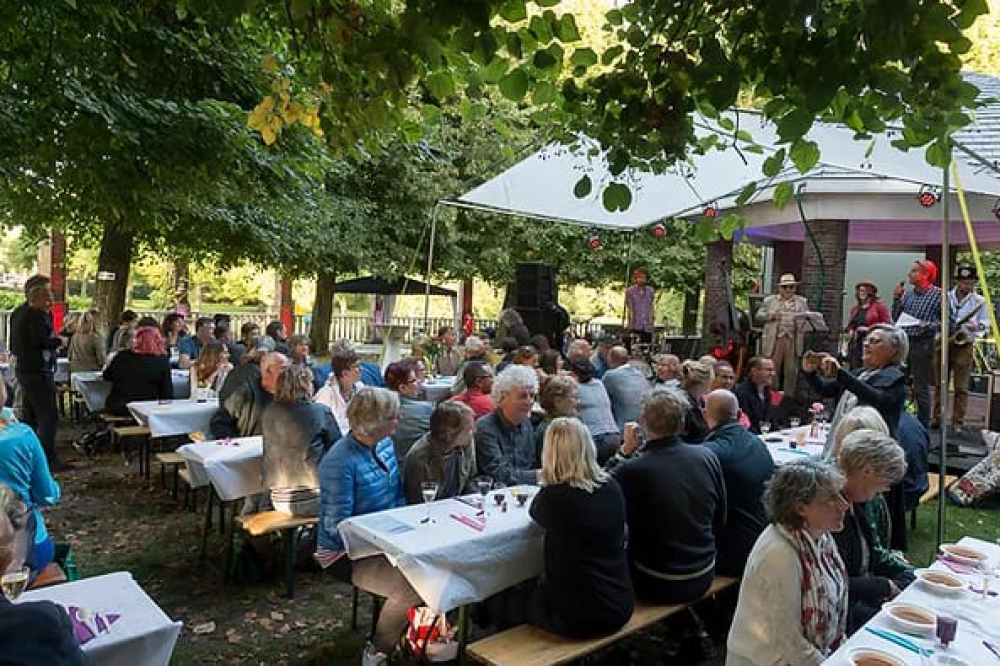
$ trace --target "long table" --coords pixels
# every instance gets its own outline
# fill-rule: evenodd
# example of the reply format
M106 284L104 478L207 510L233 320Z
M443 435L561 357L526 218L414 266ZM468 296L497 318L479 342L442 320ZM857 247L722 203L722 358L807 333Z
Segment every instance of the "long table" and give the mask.
M231 501L265 491L262 480L263 470L263 451L262 436L225 440L219 440L188 444L178 448L176 452L184 458L192 487L200 487L211 484L222 501Z
M93 413L99 412L103 410L111 390L111 383L103 379L103 373L99 371L72 372L71 379L71 387L81 395L88 410ZM171 370L174 399L185 399L190 397L190 382L188 370Z
M84 652L99 666L167 666L183 623L171 620L136 582L129 572L117 572L25 592L15 603L48 600L63 606L69 614L78 640Z
M127 407L133 416L139 423L148 427L153 438L187 434L191 432L208 432L211 419L218 409L218 400L208 400L204 402L188 399L186 400L156 401L141 401L128 403Z
M542 531L528 516L528 505L519 508L507 489L507 512L502 512L493 502L493 491L487 496L488 512L484 523L477 517L479 496L441 500L425 505L413 505L376 513L348 518L340 523L339 531L351 560L382 554L397 567L429 607L442 613L481 600L504 589L540 574L542 567ZM433 522L422 523L429 509Z
M809 437L810 426L807 425L773 432L761 436L770 453L775 464L779 466L794 460L823 455L824 439ZM797 444L799 434L805 434L805 442L801 445Z
M934 656L947 655L959 658L974 666L1000 664L1000 658L988 650L983 641L1000 644L1000 597L982 595L963 590L958 596L943 596L926 588L920 581L915 581L901 593L897 600L921 605L939 614L953 617L958 620L958 628L955 641L945 650L933 638L906 637L921 647L934 650ZM823 663L833 666L848 666L851 652L861 648L873 648L892 654L910 664L922 664L920 657L912 651L879 637L863 628L857 632ZM1000 546L979 539L965 537L958 543L975 548L988 554L989 560L982 573L972 575L951 571L942 561L935 562L932 568L953 573L970 585L981 589L985 575L990 581L990 589L1000 589L1000 578L997 568L1000 563ZM902 634L883 610L864 626Z
M69 359L61 356L57 361L56 369L54 375L55 382L60 383L69 381L70 370L69 369ZM0 374L5 379L9 381L13 379L10 369L10 363L4 362L0 364Z

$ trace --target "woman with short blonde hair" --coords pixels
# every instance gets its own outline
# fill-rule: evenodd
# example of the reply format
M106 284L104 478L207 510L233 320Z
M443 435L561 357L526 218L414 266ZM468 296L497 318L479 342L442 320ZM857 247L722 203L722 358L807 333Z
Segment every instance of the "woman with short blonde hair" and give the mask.
M71 338L68 351L71 372L82 372L102 370L107 361L107 348L104 337L98 330L97 315L95 311L88 311L81 316L77 322L75 334Z
M622 627L632 615L634 599L625 552L625 500L618 483L597 466L595 448L588 428L576 418L561 417L554 419L546 433L542 459L543 488L536 494L530 508L530 514L534 521L545 530L543 541L543 570L538 587L534 590L528 612L528 621L549 631L570 638L588 638L612 633Z
M708 434L709 429L702 412L704 405L704 396L709 392L714 376L713 368L706 363L689 359L681 365L682 387L687 397L688 404L685 415L683 439L690 443L701 443Z

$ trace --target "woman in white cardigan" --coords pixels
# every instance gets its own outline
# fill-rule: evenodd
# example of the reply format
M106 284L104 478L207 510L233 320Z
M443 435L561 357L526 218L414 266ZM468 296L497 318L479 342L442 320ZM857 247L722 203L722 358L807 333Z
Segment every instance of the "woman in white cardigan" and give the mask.
M848 582L845 569L831 534L842 529L848 503L842 495L844 480L832 465L821 461L805 460L786 464L777 470L764 496L764 502L772 521L757 540L749 557L742 582L736 611L727 642L727 666L820 665L844 640L848 605Z

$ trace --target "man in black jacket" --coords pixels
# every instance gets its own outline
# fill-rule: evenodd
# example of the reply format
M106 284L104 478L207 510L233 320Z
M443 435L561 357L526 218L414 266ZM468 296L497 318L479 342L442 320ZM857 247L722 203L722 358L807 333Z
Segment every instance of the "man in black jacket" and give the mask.
M656 388L642 398L642 420L649 438L641 453L615 466L613 473L625 496L627 522L629 530L628 557L633 584L638 597L662 603L686 603L700 598L708 589L715 575L716 535L725 527L727 502L725 484L720 463L714 453L704 446L685 443L678 437L689 404L686 395L678 389ZM625 457L634 451L638 425L633 422L625 425L625 442L619 455Z
M716 455L721 465L726 487L728 512L725 529L716 535L717 541L716 571L721 575L741 576L753 545L768 523L761 497L766 485L774 473L774 462L769 452L759 437L741 426L737 418L739 407L735 395L728 390L718 389L706 395L705 420L711 430L703 444Z
M22 411L21 419L36 431L46 455L50 468L54 471L64 470L66 466L58 460L55 450L55 441L59 420L54 376L57 360L57 350L65 345L65 339L55 336L50 310L54 298L48 282L35 284L27 290L27 305L11 320L10 349L16 357L16 376Z
M219 408L210 421L210 434L212 439L234 438L261 435L263 426L261 416L265 407L271 403L273 395L276 389L277 379L283 369L288 366L289 360L285 355L277 352L268 352L262 356L258 364L252 357L228 375L219 394Z
M771 384L773 380L775 370L773 361L767 357L758 356L751 358L748 365L749 369L747 378L736 387L735 394L738 400L739 406L749 419L751 424L750 430L757 434L761 434L760 423L766 421L770 421L773 415L774 410L771 404Z
M14 604L4 596L0 595L0 664L42 664L58 666L71 666L91 664L91 660L84 654L77 643L69 616L63 608L49 601L25 602ZM9 517L11 510L8 502L16 495L4 485L0 491L0 571L6 571L13 560L15 530Z

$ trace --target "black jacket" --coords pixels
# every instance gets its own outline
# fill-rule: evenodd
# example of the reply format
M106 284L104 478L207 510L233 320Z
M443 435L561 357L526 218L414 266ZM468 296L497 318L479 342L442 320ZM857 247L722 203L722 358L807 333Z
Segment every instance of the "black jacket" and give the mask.
M12 603L0 595L0 664L7 666L34 666L42 664L49 666L69 666L88 665L93 663L78 645L69 616L63 608L49 601Z
M757 434L761 434L760 425L761 421L772 421L775 410L771 404L771 387L766 387L764 391L764 399L762 400L757 391L756 387L748 378L735 387L734 392L738 400L740 408L749 418L751 425L751 431Z
M630 561L663 574L685 575L700 571L710 566L716 557L716 534L725 527L727 502L725 484L721 466L716 455L704 446L688 444L675 437L648 441L641 454L618 465L613 472L625 496L629 532L628 555Z
M219 393L219 408L211 419L209 428L213 439L231 438L262 435L262 414L266 406L271 403L271 395L261 386L261 373L258 363L245 363L229 373Z
M683 437L686 442L694 444L702 442L710 431L704 417L701 406L698 399L686 392L685 394L688 401L688 408L685 415L684 431Z
M768 523L765 511L761 498L766 485L773 475L775 467L770 453L758 436L745 429L735 419L724 423L711 430L703 445L715 454L721 465L727 493L726 504L728 511L725 529L716 534L718 556L715 570L722 575L741 576L755 542Z
M112 384L105 408L108 413L128 416L127 403L135 401L147 401L173 398L173 386L170 365L168 356L138 354L131 350L122 350L116 354L109 365L104 371L103 378Z
M51 314L24 304L11 313L10 350L17 358L16 374L37 374L43 372L54 373L56 366L56 350L61 344L61 339L55 336Z
M805 374L810 385L824 397L840 398L845 391L849 391L857 397L859 405L870 406L877 410L889 427L891 436L895 437L906 395L906 384L904 372L897 366L885 366L862 380L858 377L865 369L861 368L849 371L841 367L835 378L825 378L814 372Z

